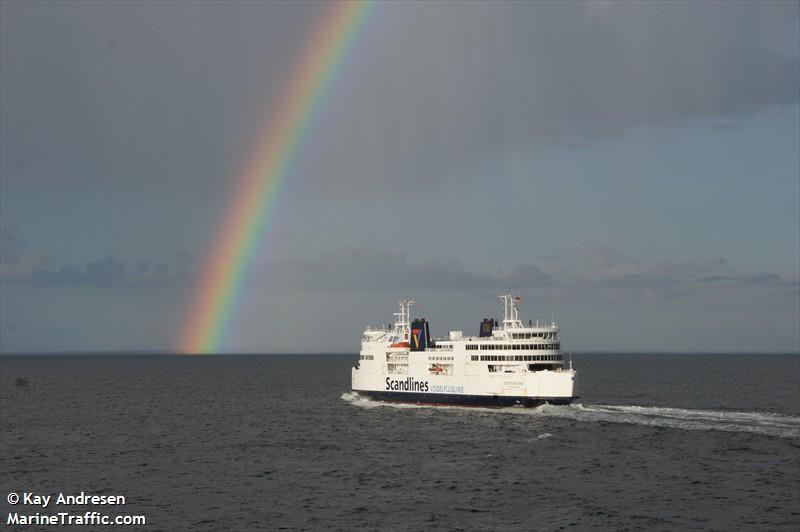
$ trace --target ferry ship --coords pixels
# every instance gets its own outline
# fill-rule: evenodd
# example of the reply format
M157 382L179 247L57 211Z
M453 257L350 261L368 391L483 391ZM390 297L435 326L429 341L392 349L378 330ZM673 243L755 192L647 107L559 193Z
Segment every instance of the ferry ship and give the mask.
M519 299L508 292L498 297L503 301L504 315L502 322L486 318L481 322L477 336L465 336L462 331L450 331L448 338L431 338L430 323L423 318L411 320L410 312L415 300L401 299L393 327L367 328L362 335L358 366L351 369L352 390L360 395L383 401L425 404L487 406L520 406L531 407L543 404L568 404L577 397L573 395L576 372L564 359L560 350L560 329L554 321L542 323L538 320L524 324L519 317Z

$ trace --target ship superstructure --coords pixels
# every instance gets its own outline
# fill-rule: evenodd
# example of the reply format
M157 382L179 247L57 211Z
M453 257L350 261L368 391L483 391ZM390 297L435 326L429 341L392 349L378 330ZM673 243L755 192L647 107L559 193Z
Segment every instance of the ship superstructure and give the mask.
M508 292L498 297L503 301L504 317L501 322L486 318L481 322L477 336L465 336L462 331L451 331L447 338L431 338L429 322L424 319L411 319L411 310L415 302L406 298L399 302L394 325L390 327L367 328L362 335L359 365L352 369L352 389L359 394L382 400L421 403L502 406L535 406L546 403L565 404L572 402L576 371L563 358L560 349L560 329L555 322L530 321L525 325L519 317L519 299Z

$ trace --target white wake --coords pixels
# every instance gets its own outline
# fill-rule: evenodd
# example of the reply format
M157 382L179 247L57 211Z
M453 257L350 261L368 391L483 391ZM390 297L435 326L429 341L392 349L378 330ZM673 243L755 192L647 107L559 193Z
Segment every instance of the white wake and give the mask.
M467 412L525 415L544 417L565 418L585 422L603 422L631 424L687 430L717 430L731 432L747 432L787 438L800 438L800 416L795 416L771 413L692 409L640 406L574 404L565 406L545 405L535 408L510 407L506 408L484 408L453 406L438 406L416 405L376 401L351 392L341 395L342 399L354 405L365 408L389 407L404 409L417 409L422 408L456 410Z
M717 430L733 432L749 432L789 438L800 438L800 417L771 413L688 409L661 407L606 405L584 405L579 403L567 406L557 406L545 405L536 409L539 415L573 419L578 421L624 423L689 430Z

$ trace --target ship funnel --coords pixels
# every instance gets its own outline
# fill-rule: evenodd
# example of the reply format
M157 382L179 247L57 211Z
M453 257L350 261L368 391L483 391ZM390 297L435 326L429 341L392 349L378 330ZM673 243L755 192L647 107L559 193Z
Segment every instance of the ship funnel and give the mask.
M429 327L429 323L424 319L415 319L411 324L410 347L410 351L423 351L432 346L431 345Z

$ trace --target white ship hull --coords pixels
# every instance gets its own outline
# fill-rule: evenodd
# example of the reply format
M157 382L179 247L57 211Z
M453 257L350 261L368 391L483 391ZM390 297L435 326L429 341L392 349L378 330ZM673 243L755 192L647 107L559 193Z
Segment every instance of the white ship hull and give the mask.
M353 367L352 374L352 389L361 395L381 400L410 403L431 404L447 404L485 406L538 406L542 404L569 404L574 398L573 394L575 374L575 370L540 371L528 374L500 374L473 376L446 376L422 374L418 376L405 374L367 374Z
M410 321L409 312L412 301L402 300L394 328L367 329L362 338L362 347L358 366L352 369L352 390L362 395L382 400L412 403L506 406L537 406L543 404L567 404L573 401L576 372L565 364L560 352L560 331L555 323L530 323L526 326L518 319L516 299L507 293L503 298L505 302L505 318L501 324L488 319L482 322L480 336L466 337L459 331L451 331L448 338L431 340L426 320Z

